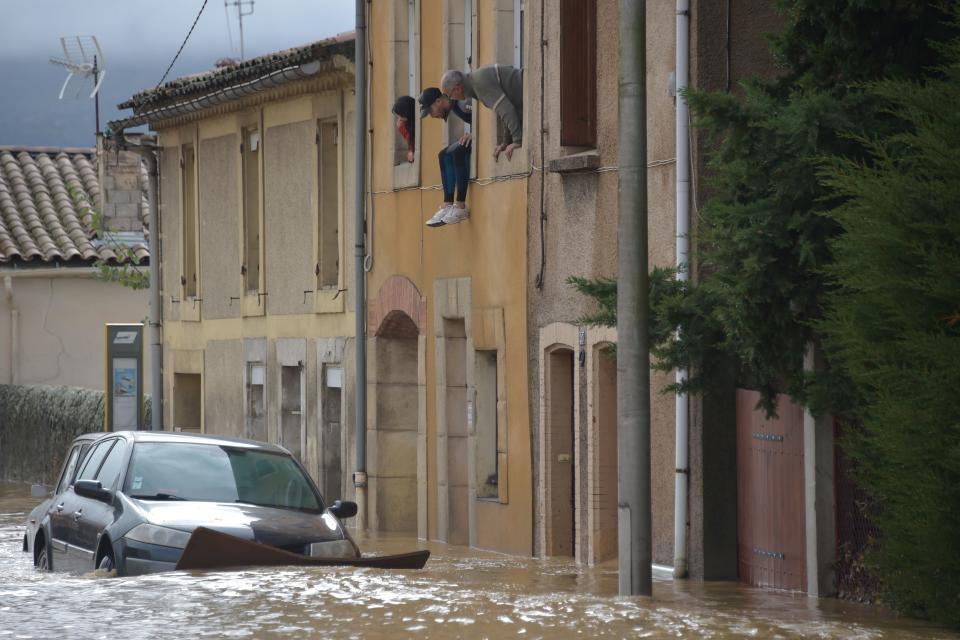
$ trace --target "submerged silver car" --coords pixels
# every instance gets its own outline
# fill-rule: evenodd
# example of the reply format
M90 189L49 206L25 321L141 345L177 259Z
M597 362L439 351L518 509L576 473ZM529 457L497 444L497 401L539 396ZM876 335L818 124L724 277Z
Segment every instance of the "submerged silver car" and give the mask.
M70 447L59 481L52 494L29 514L23 549L31 553L36 567L48 570L83 572L95 569L116 569L118 575L133 575L175 569L194 529L201 527L300 555L349 559L359 558L359 549L338 520L356 515L355 503L337 501L327 508L312 480L297 460L281 447L252 441L221 437L163 432L118 432L79 436Z

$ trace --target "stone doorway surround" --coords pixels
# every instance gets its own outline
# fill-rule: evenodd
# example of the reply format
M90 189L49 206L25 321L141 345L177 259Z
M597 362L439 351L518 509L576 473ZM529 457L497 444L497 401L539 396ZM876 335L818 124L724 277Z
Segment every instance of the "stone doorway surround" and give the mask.
M437 538L445 542L450 540L451 526L449 456L448 434L452 431L451 419L468 421L466 415L453 415L449 413L455 407L448 407L447 343L446 327L455 325L463 327L465 345L464 368L466 395L470 399L470 391L474 389L475 356L473 342L473 323L471 309L471 278L435 279L434 287L433 324L436 370L435 390L437 430L436 458L437 472ZM470 437L468 424L466 459L468 545L476 545L475 508L476 489L475 450L474 438ZM444 320L460 322L451 323Z
M553 467L557 456L552 438L551 401L552 393L548 373L550 356L559 351L569 351L573 353L573 422L574 497L574 528L573 537L578 557L583 546L581 542L583 529L581 501L583 491L576 490L581 486L581 469L583 457L580 444L581 382L579 371L579 327L568 323L552 323L540 329L538 364L540 396L539 403L539 421L538 438L539 442L538 483L536 490L536 525L537 536L535 548L536 554L542 558L551 554L554 533L552 507L554 498L553 481Z
M587 444L586 467L587 488L586 493L586 518L587 544L583 560L591 565L617 558L617 435L616 412L616 363L612 364L613 388L600 388L608 381L603 378L609 374L606 349L616 344L616 330L612 328L592 328L587 331L584 348L586 364L587 396ZM603 422L609 420L609 406L605 406L611 392L613 401L612 414L612 443L603 436L611 434L602 432ZM612 494L612 514L611 509L611 490Z
M417 381L416 420L416 498L417 505L416 532L419 539L427 539L427 456L426 433L426 300L413 282L404 276L394 275L386 279L378 291L377 295L369 301L367 316L368 356L373 355L373 359L368 367L368 404L376 409L379 375L377 341L383 338L397 337L416 338L417 344L416 377ZM368 411L368 470L372 480L379 474L379 448L375 448L379 436L376 411ZM371 510L375 511L376 505L371 503Z

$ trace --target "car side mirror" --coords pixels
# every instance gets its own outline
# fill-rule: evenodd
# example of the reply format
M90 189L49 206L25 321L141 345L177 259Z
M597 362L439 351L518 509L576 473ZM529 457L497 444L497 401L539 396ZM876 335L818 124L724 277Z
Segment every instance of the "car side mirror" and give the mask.
M103 488L100 481L92 480L77 480L74 484L74 492L78 495L107 503L112 502L112 492Z
M340 519L345 519L354 517L357 514L358 508L356 503L351 501L345 501L337 500L329 507L329 511L335 516Z
M34 498L44 498L49 496L52 492L51 488L41 484L32 484L31 487L31 496Z

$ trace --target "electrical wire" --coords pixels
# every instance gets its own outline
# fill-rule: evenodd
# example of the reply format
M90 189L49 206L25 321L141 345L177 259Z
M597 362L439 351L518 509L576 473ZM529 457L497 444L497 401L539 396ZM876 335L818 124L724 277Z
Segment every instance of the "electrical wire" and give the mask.
M203 0L203 3L184 40L179 49L160 80L156 85L155 90L158 89L162 85L170 71L182 52L206 6L207 6L208 0Z

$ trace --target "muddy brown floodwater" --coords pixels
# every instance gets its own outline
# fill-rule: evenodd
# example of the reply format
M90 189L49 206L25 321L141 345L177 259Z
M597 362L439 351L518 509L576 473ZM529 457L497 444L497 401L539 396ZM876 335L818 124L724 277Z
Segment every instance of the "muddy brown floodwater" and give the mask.
M38 573L27 554L22 552L23 522L37 500L30 497L29 486L0 483L0 639L13 638L357 638L737 638L954 638L959 637L930 625L893 616L874 607L754 589L733 583L672 582L667 575L655 575L653 599L616 597L617 579L615 565L586 569L570 561L520 558L398 537L368 536L357 539L365 551L393 552L420 547L434 552L425 570L401 572L346 568L269 568L221 572L176 572L131 578Z

